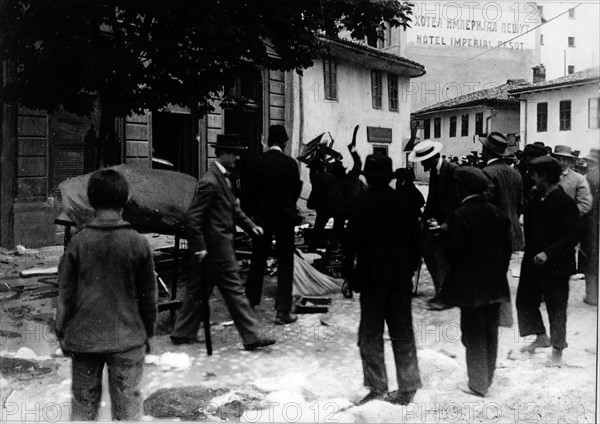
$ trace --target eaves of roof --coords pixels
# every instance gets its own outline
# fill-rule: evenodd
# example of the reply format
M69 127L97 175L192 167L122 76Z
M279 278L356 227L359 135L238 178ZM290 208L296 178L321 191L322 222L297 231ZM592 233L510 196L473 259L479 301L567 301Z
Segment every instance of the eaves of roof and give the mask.
M587 84L600 82L600 67L595 67L551 80L528 84L509 90L509 94L518 96L518 95L547 90L577 86Z
M323 53L334 57L338 57L352 63L402 75L406 75L413 78L421 76L426 73L424 65L389 52L385 52L362 43L346 39L339 38L335 39L323 37L320 38L324 45L324 49Z

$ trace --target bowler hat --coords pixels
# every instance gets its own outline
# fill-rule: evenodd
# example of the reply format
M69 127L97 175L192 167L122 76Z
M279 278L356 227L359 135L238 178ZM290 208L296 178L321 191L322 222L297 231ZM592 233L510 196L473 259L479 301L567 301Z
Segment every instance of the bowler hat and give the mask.
M479 137L479 141L482 143L485 148L494 154L502 157L510 155L510 152L507 152L508 142L505 136L498 132L492 132L486 137Z
M216 143L207 143L216 149L229 150L245 150L248 148L242 144L239 135L235 134L218 134L217 137Z
M532 160L530 163L530 171L542 172L551 175L559 176L562 172L562 168L560 164L557 160L550 156L542 156Z
M556 145L552 154L553 156L557 156L571 158L577 158L575 157L577 156L573 155L571 147L566 145Z
M534 144L529 144L525 146L523 153L524 156L531 157L535 157L546 156L547 152L545 148L539 144L533 143Z
M420 162L430 158L434 156L441 151L443 146L442 143L428 140L420 142L414 146L413 151L409 154L408 159L411 162Z
M372 154L367 156L362 174L366 176L379 177L392 179L393 175L392 164L392 160L388 157L381 154Z
M461 187L467 192L471 194L482 194L487 188L489 183L487 178L483 172L478 168L470 166L465 166L457 169L454 175Z
M270 146L274 144L278 144L288 142L289 138L285 129L284 125L272 125L269 129L267 144Z

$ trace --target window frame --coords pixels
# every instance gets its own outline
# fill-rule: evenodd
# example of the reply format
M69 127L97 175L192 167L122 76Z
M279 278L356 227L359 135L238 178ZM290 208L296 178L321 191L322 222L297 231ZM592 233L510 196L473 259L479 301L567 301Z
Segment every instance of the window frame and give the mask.
M457 131L457 116L455 115L451 116L450 115L449 132L449 137L453 138L456 137Z
M483 134L483 112L477 112L475 115L475 136L479 136Z
M429 118L423 120L423 130L424 128L423 135L423 140L426 140L431 138L431 119Z
M570 8L568 11L568 17L571 19L575 19L575 8Z
M389 73L387 74L388 86L388 103L389 111L395 112L399 112L398 86L398 75ZM391 83L395 80L395 85Z
M536 108L536 128L537 132L547 132L548 128L548 102L538 102Z
M324 96L325 100L338 101L337 76L337 64L334 59L330 58L323 58L323 66Z
M441 138L441 117L437 117L435 118L434 119L434 138Z
M588 98L588 128L592 129L596 129L600 128L600 97L598 98ZM593 101L595 101L595 116L593 116L593 112L592 105ZM595 120L595 126L591 123Z
M571 111L572 113L571 104L571 100L563 100L559 102L559 131L571 131Z
M383 72L378 70L371 70L371 81L372 103L372 109L383 110L382 98L383 99L382 91L383 91L382 87L383 83Z
M575 47L575 37L573 36L569 36L568 39L568 47L573 48Z
M461 137L467 137L469 134L469 114L463 114L461 117Z
M575 73L575 66L573 65L568 65L567 68L567 74L569 75Z

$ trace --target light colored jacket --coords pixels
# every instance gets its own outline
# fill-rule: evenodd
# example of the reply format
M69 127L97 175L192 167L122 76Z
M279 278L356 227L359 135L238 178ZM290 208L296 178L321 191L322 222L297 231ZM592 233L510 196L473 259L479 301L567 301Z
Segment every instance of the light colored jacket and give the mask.
M587 214L592 208L593 199L589 185L585 177L569 168L567 168L566 173L561 174L559 185L564 189L565 193L569 195L575 201L580 213L580 216Z

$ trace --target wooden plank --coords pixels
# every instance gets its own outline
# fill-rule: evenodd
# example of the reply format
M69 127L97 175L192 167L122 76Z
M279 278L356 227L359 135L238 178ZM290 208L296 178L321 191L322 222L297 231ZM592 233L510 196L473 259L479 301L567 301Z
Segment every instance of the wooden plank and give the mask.
M17 173L18 177L45 177L47 174L47 157L18 157L18 171Z
M279 81L284 82L285 78L285 76L284 71L278 70L269 70L269 79L273 81Z
M216 143L217 137L217 135L222 133L221 129L214 129L208 128L207 133L207 143ZM212 149L209 149L209 153L210 155L210 150Z
M126 126L126 135L125 133L126 140L136 140L149 141L149 128L147 124L143 123L127 123Z
M271 106L284 107L285 107L285 98L283 95L275 94L270 94L269 98L270 104Z
M274 106L270 106L269 108L270 120L278 120L285 121L285 109L280 107Z
M18 152L19 156L46 156L48 152L48 143L46 138L19 138L18 147Z
M18 127L17 132L19 136L26 137L47 137L47 132L48 126L47 117L33 116L18 116Z
M223 126L223 119L221 114L214 114L212 113L207 115L207 124L208 128L215 129L221 129Z
M140 115L136 114L132 114L134 115L127 116L126 121L128 123L147 123L149 122L149 118L147 114L142 114Z
M269 88L269 92L272 94L276 94L285 95L285 83L280 81L270 81Z
M147 158L131 158L127 157L125 162L129 165L146 168L150 167L149 166L149 159Z
M134 141L126 140L126 157L148 157L149 147L149 143L142 141Z
M27 178L18 178L18 193L17 197L22 198L39 197L43 197L47 196L47 177L29 177Z

